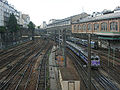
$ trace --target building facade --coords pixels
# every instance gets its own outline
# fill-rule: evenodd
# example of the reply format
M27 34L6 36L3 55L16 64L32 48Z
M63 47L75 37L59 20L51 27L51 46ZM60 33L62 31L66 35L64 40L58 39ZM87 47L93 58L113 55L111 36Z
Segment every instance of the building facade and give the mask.
M45 20L44 22L43 20L43 23L42 23L40 28L45 29L47 25Z
M23 25L24 28L28 28L28 25L30 21L30 18L28 14L21 14L21 16L20 21L23 21L19 23L22 25Z
M12 5L8 4L8 1L6 0L0 0L0 26L6 26L7 23L10 16L11 13L12 15L12 12L15 16L19 25L20 22L19 21L20 16L20 12L17 11Z
M12 12L15 16L17 20L17 22L18 24L23 26L23 27L27 28L28 23L29 25L30 19L29 15L25 14L23 14L15 9L14 6L10 5L7 0L0 0L0 26L6 26L7 23L10 16L11 13L12 15Z
M75 33L89 33L98 35L111 36L120 36L120 12L114 12L116 13L112 13L99 16L93 17L89 17L82 19L78 22L73 22L72 25L72 32Z
M59 27L64 26L68 26L69 25L70 26L72 22L77 21L80 19L84 18L88 16L90 16L86 13L82 13L77 15L72 16L62 19L53 19L49 20L49 25L48 23L47 28Z
M0 0L0 26L4 26L4 16L3 13L4 15L3 10L3 2Z

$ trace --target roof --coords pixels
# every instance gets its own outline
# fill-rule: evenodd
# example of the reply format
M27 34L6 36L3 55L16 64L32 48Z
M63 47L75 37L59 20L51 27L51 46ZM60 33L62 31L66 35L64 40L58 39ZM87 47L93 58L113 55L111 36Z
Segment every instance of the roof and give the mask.
M73 24L77 23L81 23L90 22L104 20L115 19L120 18L120 12L115 12L117 13L112 13L99 16L93 17L89 17L81 19L79 22L73 22Z
M90 15L88 14L84 12L84 13L79 14L68 17L63 19L57 20L55 22L48 24L48 26L51 25L59 23L66 21L69 21L74 18L78 16L80 16L80 18L82 18Z
M49 25L47 26L56 24L66 21L68 21L72 18L69 17L64 19L63 19L55 21L55 22L48 24Z
M63 81L67 81L71 80L75 81L79 81L79 77L78 76L75 72L74 69L73 69L66 67L67 68L61 67L60 70Z

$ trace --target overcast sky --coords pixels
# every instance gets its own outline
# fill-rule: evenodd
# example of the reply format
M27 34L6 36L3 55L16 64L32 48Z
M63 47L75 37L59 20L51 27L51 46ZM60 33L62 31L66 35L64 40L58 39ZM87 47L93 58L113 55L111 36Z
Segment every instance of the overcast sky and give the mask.
M106 9L113 10L115 7L120 5L120 0L8 0L9 3L13 5L14 5L17 10L30 15L31 21L33 21L36 25L40 25L43 21L47 21L47 22L51 19L61 19L74 15L79 14L83 12L85 12L89 14L91 14L93 12L97 11L99 12L103 10L104 9Z

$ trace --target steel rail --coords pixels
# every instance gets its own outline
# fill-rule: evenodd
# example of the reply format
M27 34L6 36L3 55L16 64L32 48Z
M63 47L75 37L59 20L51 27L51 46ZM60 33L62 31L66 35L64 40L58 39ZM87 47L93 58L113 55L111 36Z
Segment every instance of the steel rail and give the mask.
M40 51L34 55L35 56L31 59L31 63L27 65L29 66L28 67L32 64L33 64L33 62L35 59L38 60L36 59L39 55L40 57L41 52L43 51L47 44L46 42L46 45L40 49ZM24 72L23 71L23 75L19 81L15 89L16 90L17 90L21 82L25 75L25 73L26 73L28 68L26 68Z
M1 61L2 59L1 58L3 58L5 53L6 56L6 54L10 53L8 54L12 53L16 53L16 51L18 51L22 49L23 48L27 47L27 46L32 44L30 43L26 44L26 42L24 46L22 45L18 47L16 47L11 49L6 52L4 52L3 51L2 56L0 59ZM1 56L1 53L0 55ZM8 56L9 55L7 55L7 56ZM6 58L7 57L5 57L5 58Z
M109 80L106 76L99 74L101 73L95 72L97 76L97 77L94 78L99 82L100 82L101 86L106 90L120 90Z
M44 85L43 86L42 88L41 86L42 90L46 90L46 78L45 80L46 76L46 69L45 71L46 67L46 62L47 58L46 60L48 52L51 48L51 46L50 46L45 53L39 65L39 69L38 67L39 72L37 81L36 88L35 90L39 90L39 87L40 83ZM43 79L44 82L40 82L41 79ZM43 73L43 77L42 76L41 72L42 73ZM43 69L43 72L42 71ZM42 78L41 78L41 77L42 77Z
M34 50L29 52L22 58L15 64L7 75L4 79L2 83L7 79L14 69L16 69L16 67L22 63L24 62L22 61L25 61L30 55L34 53L34 51L38 49L39 48L35 48ZM35 44L35 46L36 46L36 45ZM28 50L29 50L29 49L28 48Z
M88 88L88 86L85 80L84 80L84 77L87 78L87 75L88 75L87 71L82 67L82 64L80 63L79 59L74 56L73 56L73 54L70 53L70 52L68 52L75 59L75 61L78 61L75 63L78 69L79 68L78 70L78 72L80 72L80 68L82 69L83 73L85 73L84 75L86 75L86 77L81 75L81 73L79 74L82 79L87 89ZM99 90L98 87L94 84L94 82L92 81L92 84L96 90ZM86 79L86 80L88 80ZM74 60L73 60L74 61ZM78 66L77 65L78 65ZM81 76L82 76L82 77Z
M100 74L102 76L100 79L100 77L94 78L92 75L92 78L96 80L105 90L119 90L114 84L102 75ZM75 64L80 64L78 59L73 56L73 55L68 52L69 54L75 58L78 62ZM93 81L92 82L93 87L94 86L96 90L99 90L96 85L95 85ZM84 68L81 66L83 65L78 65L82 68L84 69L82 69L82 70L87 73ZM99 75L99 74L95 74L98 75ZM78 70L79 70L79 69L78 68Z
M30 52L21 59L19 60L20 62L16 64L8 74L7 76L3 81L4 83L5 79L7 79L8 78L10 74L13 70L14 69L15 69L17 65L22 63L26 58L27 60L27 56L31 55L31 53L32 55L34 51L38 49L39 48L35 48L32 52ZM25 66L27 64L25 64L20 68L19 69L19 70L13 74L13 75L4 85L3 84L1 88L0 86L0 89L5 88L3 87L7 86L8 82L10 82L15 76L15 74L16 76L18 72L22 70ZM35 57L35 56L34 55L34 57Z

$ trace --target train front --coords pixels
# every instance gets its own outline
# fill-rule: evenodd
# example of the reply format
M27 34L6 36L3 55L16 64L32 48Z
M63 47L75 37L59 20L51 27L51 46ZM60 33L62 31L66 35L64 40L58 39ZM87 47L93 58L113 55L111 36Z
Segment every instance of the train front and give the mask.
M99 56L94 54L93 56L91 53L91 68L96 68L100 67L100 57Z

